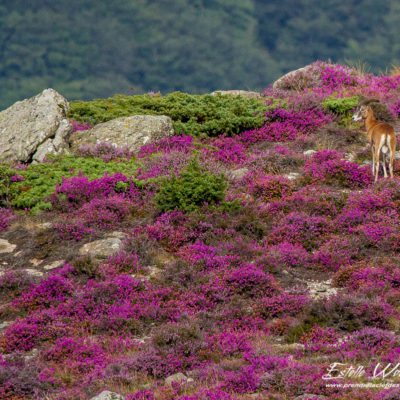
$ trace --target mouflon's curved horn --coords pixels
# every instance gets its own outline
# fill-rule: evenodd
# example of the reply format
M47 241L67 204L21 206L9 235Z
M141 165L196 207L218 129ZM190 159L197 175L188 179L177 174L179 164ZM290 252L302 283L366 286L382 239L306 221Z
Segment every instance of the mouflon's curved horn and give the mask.
M379 103L380 101L380 99L374 98L367 98L363 96L360 96L358 106L367 105L371 104L372 103Z

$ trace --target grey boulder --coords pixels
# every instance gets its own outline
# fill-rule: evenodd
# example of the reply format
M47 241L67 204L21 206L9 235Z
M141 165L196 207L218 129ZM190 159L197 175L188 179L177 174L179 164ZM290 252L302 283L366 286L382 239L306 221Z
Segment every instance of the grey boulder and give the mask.
M97 125L90 130L80 131L76 131L70 136L71 150L76 152L81 146L90 145L95 145L101 143L108 143L118 147L127 147L131 150L137 152L144 145L160 139L174 135L174 131L171 119L167 116L136 115L134 116L117 118Z
M36 96L16 103L0 113L0 161L14 161L27 162L32 160L41 161L48 152L62 152L67 146L67 138L72 130L72 126L66 118L69 106L66 99L53 89L46 89Z

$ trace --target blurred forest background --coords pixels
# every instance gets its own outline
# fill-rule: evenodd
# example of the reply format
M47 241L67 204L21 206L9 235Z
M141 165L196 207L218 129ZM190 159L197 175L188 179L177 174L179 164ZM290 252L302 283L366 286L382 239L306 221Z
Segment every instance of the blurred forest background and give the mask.
M378 73L393 65L400 65L400 1L391 0L274 0L33 0L0 0L0 110L16 101L33 95L47 87L53 87L70 100L112 96L116 93L135 94L151 91L171 92L177 90L193 93L202 93L220 89L263 89L285 72L301 67L318 59L352 63L365 62L370 65L370 72Z

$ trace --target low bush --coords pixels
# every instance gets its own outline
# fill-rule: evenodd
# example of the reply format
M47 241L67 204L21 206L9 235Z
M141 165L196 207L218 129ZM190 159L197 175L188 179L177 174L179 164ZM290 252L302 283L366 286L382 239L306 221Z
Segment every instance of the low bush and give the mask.
M145 95L131 96L117 95L111 98L94 100L89 102L79 101L70 103L70 110L69 117L77 121L88 123L92 125L120 117L135 115L167 115L172 119L176 135L184 133L195 136L217 136L224 133L230 136L246 130L259 128L265 120L264 115L268 107L256 99L249 99L243 96L203 95L193 95L177 92L162 96L155 96Z
M174 175L171 179L165 179L156 198L156 202L159 209L163 212L171 211L177 209L184 211L194 211L200 206L206 203L211 205L224 200L226 185L223 174L218 177L212 174L202 171L196 159L192 160L188 167L178 177Z
M330 96L323 101L322 104L325 108L334 113L340 115L344 116L348 116L351 111L358 105L358 100L359 100L358 96L348 97L343 97L341 98L333 96Z

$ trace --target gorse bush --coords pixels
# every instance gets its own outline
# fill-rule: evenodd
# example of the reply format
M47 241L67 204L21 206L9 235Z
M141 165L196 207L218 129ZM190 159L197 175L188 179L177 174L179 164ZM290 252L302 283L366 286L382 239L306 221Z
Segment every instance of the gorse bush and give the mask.
M205 135L210 136L217 136L221 134L234 135L246 130L260 128L265 120L264 114L269 108L260 101L241 96L211 95L191 95L179 92L175 92L164 96L157 96L143 95L133 96L117 95L111 98L94 100L89 102L79 101L71 103L69 117L74 120L87 123L93 125L120 117L135 115L167 115L172 119L174 128L176 134L187 134L195 136Z
M193 159L187 168L178 177L174 175L171 179L165 179L156 198L157 207L163 212L165 212L177 209L185 211L193 211L197 208L205 203L210 204L214 204L224 200L226 185L224 176L220 175L219 177L207 172L203 172L196 159Z

